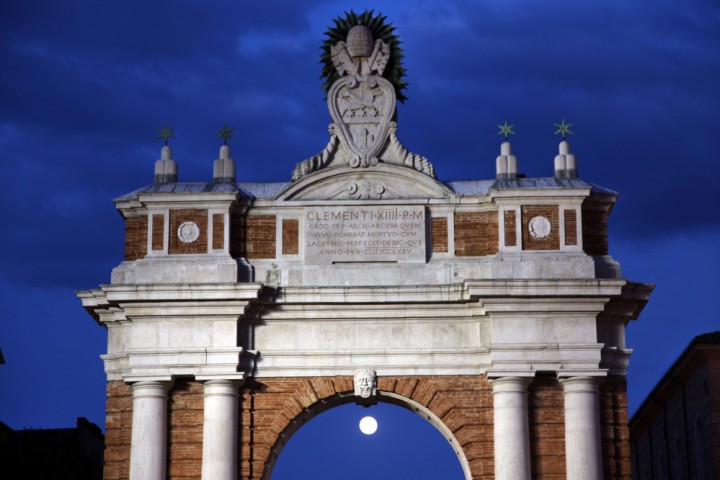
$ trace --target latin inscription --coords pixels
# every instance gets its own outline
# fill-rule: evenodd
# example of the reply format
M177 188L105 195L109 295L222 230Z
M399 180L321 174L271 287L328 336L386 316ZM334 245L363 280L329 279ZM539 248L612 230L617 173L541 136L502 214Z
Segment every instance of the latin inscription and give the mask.
M425 242L425 207L395 206L386 207L339 207L307 208L305 214L305 263L316 264L328 264L338 262L378 262L383 261L412 262L425 262L426 257Z

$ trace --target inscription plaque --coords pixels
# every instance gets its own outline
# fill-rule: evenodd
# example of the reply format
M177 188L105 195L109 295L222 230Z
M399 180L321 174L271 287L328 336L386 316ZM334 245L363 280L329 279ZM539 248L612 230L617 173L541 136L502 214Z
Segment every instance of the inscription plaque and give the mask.
M305 262L309 264L325 264L349 262L383 262L424 263L426 259L425 224L425 208L421 206L365 206L363 207L310 207L305 209Z

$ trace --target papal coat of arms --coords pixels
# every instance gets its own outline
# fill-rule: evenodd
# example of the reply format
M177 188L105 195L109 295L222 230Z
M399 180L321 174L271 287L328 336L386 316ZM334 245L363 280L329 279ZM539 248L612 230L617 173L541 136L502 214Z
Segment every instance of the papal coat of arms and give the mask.
M328 78L326 83L328 108L333 122L329 127L330 141L322 152L297 164L293 174L293 181L319 169L331 166L348 166L352 168L370 168L382 162L410 167L434 178L434 169L426 158L408 151L397 139L397 124L394 120L396 101L406 99L402 93L405 83L402 79L404 72L400 64L401 52L397 38L393 33L394 27L384 24L385 17L367 11L360 15L350 12L345 19L337 19L335 28L329 29L323 59L325 65L322 77Z

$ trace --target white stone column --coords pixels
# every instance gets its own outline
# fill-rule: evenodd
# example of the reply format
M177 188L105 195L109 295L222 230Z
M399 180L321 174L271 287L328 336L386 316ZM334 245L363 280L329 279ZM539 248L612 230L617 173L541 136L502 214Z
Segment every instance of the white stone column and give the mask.
M238 388L240 384L240 380L219 380L209 380L204 383L204 416L203 439L202 474L202 480L237 480L238 422Z
M565 430L566 472L568 480L601 480L603 476L602 454L598 389L597 379L592 377L573 377L565 379L560 379L564 392Z
M494 412L494 440L495 480L529 480L531 475L528 416L527 387L532 379L524 377L502 377L490 381L493 388Z
M166 469L167 410L167 404L168 392L171 382L163 381L141 381L131 385L133 402L130 469L130 480L164 480Z

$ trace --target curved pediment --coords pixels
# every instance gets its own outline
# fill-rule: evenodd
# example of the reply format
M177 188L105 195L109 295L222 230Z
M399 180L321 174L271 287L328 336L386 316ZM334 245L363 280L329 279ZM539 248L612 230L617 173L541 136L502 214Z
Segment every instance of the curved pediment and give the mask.
M336 167L319 170L292 183L277 195L276 200L373 200L447 198L455 195L448 187L441 182L417 170L406 167L383 163L367 168Z

